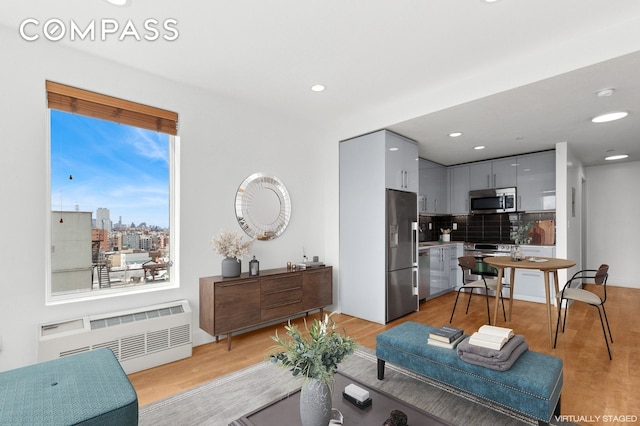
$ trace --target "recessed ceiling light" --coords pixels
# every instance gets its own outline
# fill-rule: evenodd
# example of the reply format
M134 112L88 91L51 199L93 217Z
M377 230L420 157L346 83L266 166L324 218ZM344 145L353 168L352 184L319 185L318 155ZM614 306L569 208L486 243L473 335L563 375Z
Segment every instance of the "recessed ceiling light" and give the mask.
M628 112L620 111L622 112L614 112L601 115L597 116L592 119L592 122L597 123L601 123L613 121L624 118L624 117L628 116Z
M311 90L315 92L321 92L325 90L326 88L325 86L320 84L316 84L311 87Z
M462 135L462 132L453 132L448 135L448 136L453 138L458 137Z
M600 97L608 97L613 95L614 93L614 89L608 88L610 89L604 89L597 92L596 93L597 96Z
M627 158L628 158L628 155L624 154L620 154L622 155L614 155L606 157L605 156L605 160L609 161L622 159Z
M127 6L130 0L105 0L109 3L116 6Z
M481 146L475 146L474 149L476 150L480 150L485 149L485 146L479 145Z
M389 151L397 151L400 149L397 147L393 147L389 148Z

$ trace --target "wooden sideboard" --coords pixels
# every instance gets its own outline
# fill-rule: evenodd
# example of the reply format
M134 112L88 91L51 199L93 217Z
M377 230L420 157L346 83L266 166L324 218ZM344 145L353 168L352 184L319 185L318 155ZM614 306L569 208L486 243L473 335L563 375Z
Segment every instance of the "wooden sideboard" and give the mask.
M333 304L332 283L332 266L327 266L294 271L282 268L260 271L260 276L250 276L247 272L236 278L225 278L221 276L203 277L199 279L199 327L215 337L218 343L220 335L226 334L228 350L230 350L232 332L262 325L278 320L288 318L317 309L322 313L324 307Z

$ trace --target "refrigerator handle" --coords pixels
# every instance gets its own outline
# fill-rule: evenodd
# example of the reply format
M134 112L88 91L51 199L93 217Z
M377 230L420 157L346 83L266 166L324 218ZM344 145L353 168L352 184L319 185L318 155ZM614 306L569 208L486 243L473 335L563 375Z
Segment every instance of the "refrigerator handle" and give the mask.
M412 221L412 233L411 231L412 239L412 248L413 246L412 255L412 262L414 267L418 266L419 251L418 242L418 222L414 221L413 223Z
M412 268L412 285L413 295L419 297L419 272L417 268Z

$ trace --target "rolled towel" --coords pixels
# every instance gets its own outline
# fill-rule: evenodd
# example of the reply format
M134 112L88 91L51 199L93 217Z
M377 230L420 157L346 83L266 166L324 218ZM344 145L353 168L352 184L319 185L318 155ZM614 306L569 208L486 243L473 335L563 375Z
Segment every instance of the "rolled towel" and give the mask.
M517 360L529 347L527 342L523 341L513 350L508 358L503 360L499 360L482 356L477 354L466 352L459 353L459 357L464 361L476 365L499 371L505 371L510 369Z
M457 345L457 350L459 357L462 352L471 353L488 358L499 360L499 361L508 359L513 351L525 340L525 335L515 335L499 350L473 345L469 343L469 338L466 338Z

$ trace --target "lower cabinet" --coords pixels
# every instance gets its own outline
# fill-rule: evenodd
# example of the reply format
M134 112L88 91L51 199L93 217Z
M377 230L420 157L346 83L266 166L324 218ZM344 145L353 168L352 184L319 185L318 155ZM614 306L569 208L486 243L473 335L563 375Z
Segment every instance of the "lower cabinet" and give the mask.
M425 255L428 250L428 256L424 256L420 257L426 261L419 263L420 271L420 279L427 282L419 284L425 288L420 297L422 299L431 299L453 290L458 286L462 279L462 274L458 264L457 258L462 256L462 244L453 243L424 249L420 252Z
M516 299L541 303L546 303L546 299L544 281L544 273L539 270L534 270L516 269L515 276L514 298ZM521 245L522 254L526 257L555 257L555 247L551 246L541 246ZM555 299L555 293L553 284L552 283L550 296L552 303Z
M200 328L219 339L220 335L226 334L228 347L230 350L232 332L262 325L280 319L284 319L313 310L323 308L333 303L332 286L332 267L322 267L292 272L283 268L261 271L259 276L250 276L246 273L236 278L225 278L221 276L203 277L199 279L200 293L200 309L199 324Z

